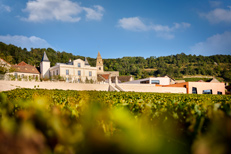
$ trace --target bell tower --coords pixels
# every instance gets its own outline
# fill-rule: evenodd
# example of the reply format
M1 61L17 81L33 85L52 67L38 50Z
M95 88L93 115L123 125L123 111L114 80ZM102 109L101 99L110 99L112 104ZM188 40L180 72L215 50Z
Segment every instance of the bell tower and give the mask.
M42 58L42 59L40 63L40 69L41 77L42 79L47 78L47 80L50 76L49 70L50 68L50 62L47 56L45 50Z
M102 57L101 58L100 52L98 52L96 64L97 69L97 73L99 73L99 74L104 72L104 69Z

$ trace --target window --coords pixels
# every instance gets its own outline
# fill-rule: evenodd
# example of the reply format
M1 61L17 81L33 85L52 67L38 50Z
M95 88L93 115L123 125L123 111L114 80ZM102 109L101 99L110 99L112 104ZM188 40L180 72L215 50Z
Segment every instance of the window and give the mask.
M24 74L22 74L22 78L24 78Z
M55 71L53 71L53 75L55 75Z
M58 70L56 70L56 75L58 75Z
M92 72L90 70L89 72L89 76L92 76Z
M78 79L78 83L82 82L80 81L82 80Z
M101 70L101 67L99 67L99 70Z
M66 75L69 75L69 70L66 70Z
M217 93L218 95L222 95L222 92L218 91Z
M151 80L151 84L160 84L160 81L158 80Z
M81 63L78 63L78 67L81 67Z
M17 78L18 74L16 72L14 75L17 80Z
M149 80L144 80L146 81L140 81L140 84L149 84Z
M81 71L79 69L78 74L80 77L81 75Z
M212 90L211 89L209 90L203 90L203 94L212 94Z
M196 87L192 87L192 94L197 94L197 88Z

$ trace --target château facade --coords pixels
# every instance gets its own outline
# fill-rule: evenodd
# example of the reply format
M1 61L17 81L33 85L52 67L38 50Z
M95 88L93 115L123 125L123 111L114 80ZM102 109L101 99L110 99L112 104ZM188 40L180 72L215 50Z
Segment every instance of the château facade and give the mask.
M61 78L68 82L80 83L85 82L94 82L94 83L98 81L98 75L106 74L110 74L112 76L119 76L119 72L117 71L104 71L103 61L101 56L99 52L98 53L96 61L96 67L94 67L90 66L86 57L85 60L77 59L72 61L71 58L68 63L56 63L56 65L52 67L50 67L50 62L46 54L46 52L44 52L44 54L40 63L40 69L41 77L42 79L46 79L53 78L51 79Z
M67 82L78 82L78 83L90 81L92 82L96 82L97 80L97 71L96 67L91 67L88 62L86 58L85 57L85 61L84 61L80 59L74 60L73 63L70 59L69 62L66 64L62 63L58 63L54 66L50 68L50 76L53 78L57 77L55 76L60 76L64 78L66 81Z

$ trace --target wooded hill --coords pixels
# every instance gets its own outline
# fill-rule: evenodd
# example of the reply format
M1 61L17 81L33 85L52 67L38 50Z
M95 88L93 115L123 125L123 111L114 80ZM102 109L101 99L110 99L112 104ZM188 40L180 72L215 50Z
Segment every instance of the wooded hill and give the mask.
M133 75L137 78L145 78L151 76L161 76L168 75L173 78L181 78L185 75L206 75L218 77L222 78L226 81L231 82L231 55L221 55L205 56L187 55L181 52L181 54L159 57L152 56L148 58L138 57L127 57L112 59L104 59L104 71L119 71L121 75ZM19 62L24 61L29 64L39 66L44 50L46 52L53 67L57 62L64 63L68 62L70 58L72 59L80 59L84 60L84 57L78 55L76 56L71 53L56 51L51 48L41 48L33 48L29 51L25 48L23 49L19 47L10 44L10 45L0 42L0 57L12 64L21 63ZM96 58L87 57L88 61L91 66L96 66ZM95 56L97 56L97 52Z

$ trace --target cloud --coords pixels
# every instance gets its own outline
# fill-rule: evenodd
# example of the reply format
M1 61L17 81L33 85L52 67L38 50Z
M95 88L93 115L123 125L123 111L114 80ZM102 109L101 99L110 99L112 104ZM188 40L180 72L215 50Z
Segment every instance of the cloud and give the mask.
M154 25L150 26L150 28L157 32L162 32L160 31L167 32L171 32L178 29L185 29L190 27L191 25L191 24L183 22L181 23L174 23L174 26L171 27L162 25Z
M65 22L77 22L81 20L80 14L84 11L86 12L86 18L89 20L99 20L102 18L104 10L102 6L96 5L95 4L94 9L80 6L80 4L73 2L70 0L34 0L32 1L28 1L26 7L23 11L29 13L28 17L23 19L27 21L38 22L44 21L47 20L55 20Z
M76 16L82 11L82 9L77 2L75 3L68 0L37 0L33 1L29 1L27 4L26 9L24 9L25 12L29 12L29 15L27 19L29 21L37 22L39 21L50 20L54 20L74 22L78 22L81 18Z
M217 34L210 37L205 40L207 41L201 42L200 42L191 47L191 52L194 54L210 55L221 54L231 54L231 32L227 31L222 34Z
M23 48L27 48L29 50L31 48L47 48L52 46L45 40L35 36L28 37L20 35L13 35L15 36L8 35L4 36L0 35L0 41L5 43L7 44L11 44L22 47Z
M231 23L231 9L225 9L217 8L207 13L201 13L200 16L206 18L209 22L214 24L223 22L230 23Z
M11 11L11 7L3 4L0 4L0 11L12 12Z
M172 27L164 25L156 24L145 24L144 21L143 23L139 17L132 17L130 18L123 18L118 21L118 26L126 30L135 31L155 31L157 34L157 36L162 38L169 39L173 39L175 36L172 34L171 33L178 29L185 29L190 27L191 25L191 24L183 22L181 23L174 23L174 25Z
M220 6L222 3L219 1L209 1L211 7L215 7L215 8Z
M86 11L87 15L86 13L86 18L89 20L101 20L103 16L104 8L102 6L96 5L95 4L94 9L90 8L83 7L83 10Z
M119 27L122 27L124 29L134 31L144 31L148 30L148 27L137 17L132 17L130 18L123 18L118 21Z

